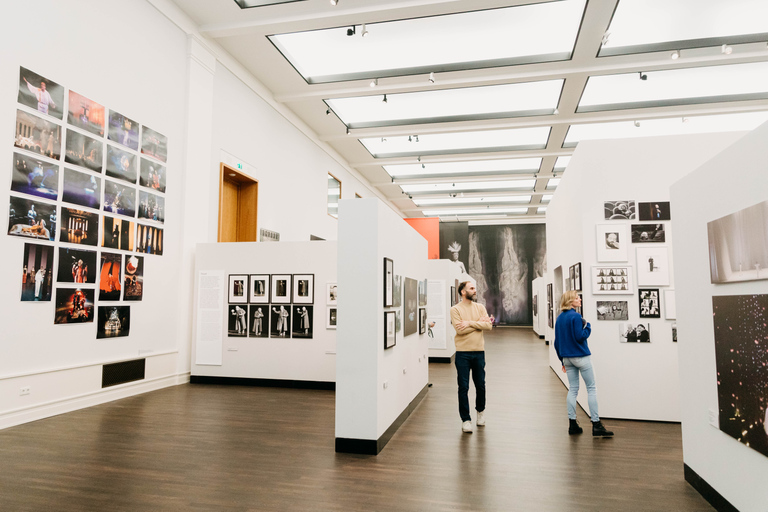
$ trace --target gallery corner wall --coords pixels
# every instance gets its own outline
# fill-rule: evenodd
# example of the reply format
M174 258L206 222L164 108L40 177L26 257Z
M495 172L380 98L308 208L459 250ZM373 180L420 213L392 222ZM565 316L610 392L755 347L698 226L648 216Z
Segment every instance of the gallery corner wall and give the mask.
M768 502L768 456L746 445L752 435L762 436L762 449L768 444L765 417L768 400L768 383L766 346L768 333L765 323L765 311L749 307L744 311L758 321L757 330L744 341L748 347L761 347L761 355L730 369L737 372L740 390L724 394L725 403L720 406L718 396L720 379L717 366L713 297L768 295L768 279L712 284L710 277L710 253L707 223L768 200L768 124L763 124L671 185L670 196L675 224L684 227L675 232L675 264L680 362L679 366L683 451L687 479L708 498L707 485L741 512L763 512ZM741 414L749 423L741 443L718 428L726 413L737 400L741 405ZM759 233L742 233L758 244L762 244L762 256L767 252L768 232ZM762 216L763 227L767 219Z
M605 201L669 202L669 186L741 137L744 133L729 133L582 142L577 147L547 212L547 230L548 282L565 291L570 266L581 262L584 317L591 323L592 331L589 341L598 384L599 413L602 417L666 421L680 421L680 408L677 344L672 339L673 320L665 318L663 296L660 317L652 319L640 318L638 294L636 250L649 246L666 248L670 265L678 259L675 243L678 233L687 227L676 218L664 222L667 240L661 244L629 243L630 225L644 223L639 220L606 220L604 210ZM591 283L593 267L598 266L629 266L632 279L631 290L625 294L595 294ZM623 236L627 252L624 260L610 263L598 262L598 225L616 226ZM597 320L596 306L598 301L627 301L628 321ZM644 324L650 332L651 343L620 343L619 325L623 324ZM552 342L550 348L550 366L567 386ZM669 272L669 285L651 286L663 294L665 289L675 289L674 272ZM586 391L582 386L578 402L587 410ZM556 320L560 294L555 293L553 307ZM547 327L547 340L554 341L554 330Z
M426 277L430 280L428 310L428 321L436 324L428 334L429 342L429 350L428 354L429 362L446 363L452 363L455 353L455 331L450 318L450 308L454 303L451 299L451 294L455 292L457 282L471 280L470 276L461 272L461 268L453 261L442 259L431 259L427 263L427 272ZM435 286L431 286L434 281Z

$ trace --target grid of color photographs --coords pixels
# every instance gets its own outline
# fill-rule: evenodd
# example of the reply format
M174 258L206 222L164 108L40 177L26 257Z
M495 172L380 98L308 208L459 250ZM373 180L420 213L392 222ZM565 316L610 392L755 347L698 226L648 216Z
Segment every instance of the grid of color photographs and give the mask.
M163 255L166 177L168 141L164 135L77 92L69 90L46 77L21 66L19 72L17 104L14 133L7 235L26 239L23 252L20 300L26 302L55 302L54 324L97 323L97 338L129 336L131 307L121 301L139 301L143 299L144 256L132 253Z

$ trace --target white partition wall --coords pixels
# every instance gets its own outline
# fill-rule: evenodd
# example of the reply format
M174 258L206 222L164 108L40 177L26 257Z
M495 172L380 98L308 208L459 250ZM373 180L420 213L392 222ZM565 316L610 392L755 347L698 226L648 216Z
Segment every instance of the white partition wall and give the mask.
M697 169L672 185L670 193L673 214L677 226L675 252L675 266L680 363L679 368L684 462L686 466L686 479L691 483L720 510L734 510L724 504L723 499L742 512L764 512L768 503L768 457L745 444L751 438L745 437L741 443L718 429L719 406L718 395L718 369L716 364L713 297L768 294L768 280L711 284L710 275L707 223L761 202L768 200L768 123L748 134ZM744 372L743 395L734 399L745 399L756 384L763 401L757 411L749 409L744 402L743 418L765 417L768 396L765 347L766 339L750 339L749 343L762 344L762 354L746 365L733 370ZM753 424L750 418L749 435L767 436L765 418ZM768 233L750 235L754 241L762 244L764 254ZM767 329L763 326L755 331L764 337ZM766 314L750 309L757 315Z
M555 285L555 317L559 300L558 287L564 288L570 266L581 261L584 317L591 322L592 332L589 343L596 372L600 416L604 417L666 421L680 421L680 411L677 344L671 339L674 320L664 318L664 289L675 289L674 272L670 272L668 285L643 286L661 291L661 318L640 318L637 280L639 263L636 251L649 247L666 248L670 266L673 260L674 235L688 228L675 218L664 222L666 238L665 243L629 243L630 225L649 222L637 220L605 220L604 202L632 200L639 202L669 201L669 186L743 135L734 133L603 141L585 141L579 144L547 212L547 241L549 277ZM627 267L632 281L629 292L624 294L595 294L592 284L592 268L597 265ZM606 224L619 233L627 252L623 260L610 262L598 261L598 241L605 247L605 237L598 233L598 226ZM627 301L628 320L597 320L596 306L598 301ZM636 326L641 323L650 331L650 343L620 343L620 323ZM551 343L550 365L567 386L566 376L560 370L560 363ZM579 402L587 411L586 390L581 386ZM554 340L554 332L548 328L548 339Z
M428 378L428 339L426 334L403 336L406 326L398 333L395 347L384 349L385 332L384 313L397 308L384 307L384 258L392 259L394 274L417 280L425 280L429 274L427 241L378 199L340 200L338 243L339 327L337 331L336 401L336 451L377 454L426 393ZM407 297L403 297L403 317L407 314Z
M468 275L461 272L459 266L452 261L447 259L439 260L432 259L427 262L427 277L430 281L429 295L430 299L428 310L428 322L434 321L436 325L432 330L432 335L429 339L429 350L428 354L429 362L446 363L452 363L455 353L455 330L451 324L450 313L452 288L456 288L456 281L460 282L472 279ZM433 304L432 297L439 301L438 305ZM433 289L431 281L434 281L437 289Z
M546 281L544 277L540 277L532 280L532 289L531 296L535 298L536 305L533 309L533 330L540 338L544 339L547 325Z

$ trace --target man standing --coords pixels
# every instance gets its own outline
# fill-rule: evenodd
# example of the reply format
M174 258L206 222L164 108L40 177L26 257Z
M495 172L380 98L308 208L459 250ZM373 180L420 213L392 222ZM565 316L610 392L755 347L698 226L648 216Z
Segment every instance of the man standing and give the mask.
M483 330L491 330L495 317L489 316L484 306L475 302L477 293L475 284L466 280L459 285L458 292L462 299L459 303L451 308L451 321L456 331L455 342L456 348L455 363L457 371L459 411L462 422L462 431L466 433L473 433L470 413L468 396L470 371L476 392L477 427L485 426L484 412L486 399L485 380L485 359Z
M44 114L48 114L49 105L52 105L54 109L57 107L50 94L46 89L46 83L42 80L39 88L35 87L24 78L28 89L36 98L38 102L38 111Z

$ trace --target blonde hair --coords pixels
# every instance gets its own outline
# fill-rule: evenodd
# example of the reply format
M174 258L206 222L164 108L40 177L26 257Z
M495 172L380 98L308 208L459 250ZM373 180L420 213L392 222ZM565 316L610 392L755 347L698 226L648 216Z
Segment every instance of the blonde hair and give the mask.
M566 311L573 308L572 303L578 299L578 294L575 290L570 290L565 292L562 296L560 303L560 311Z

